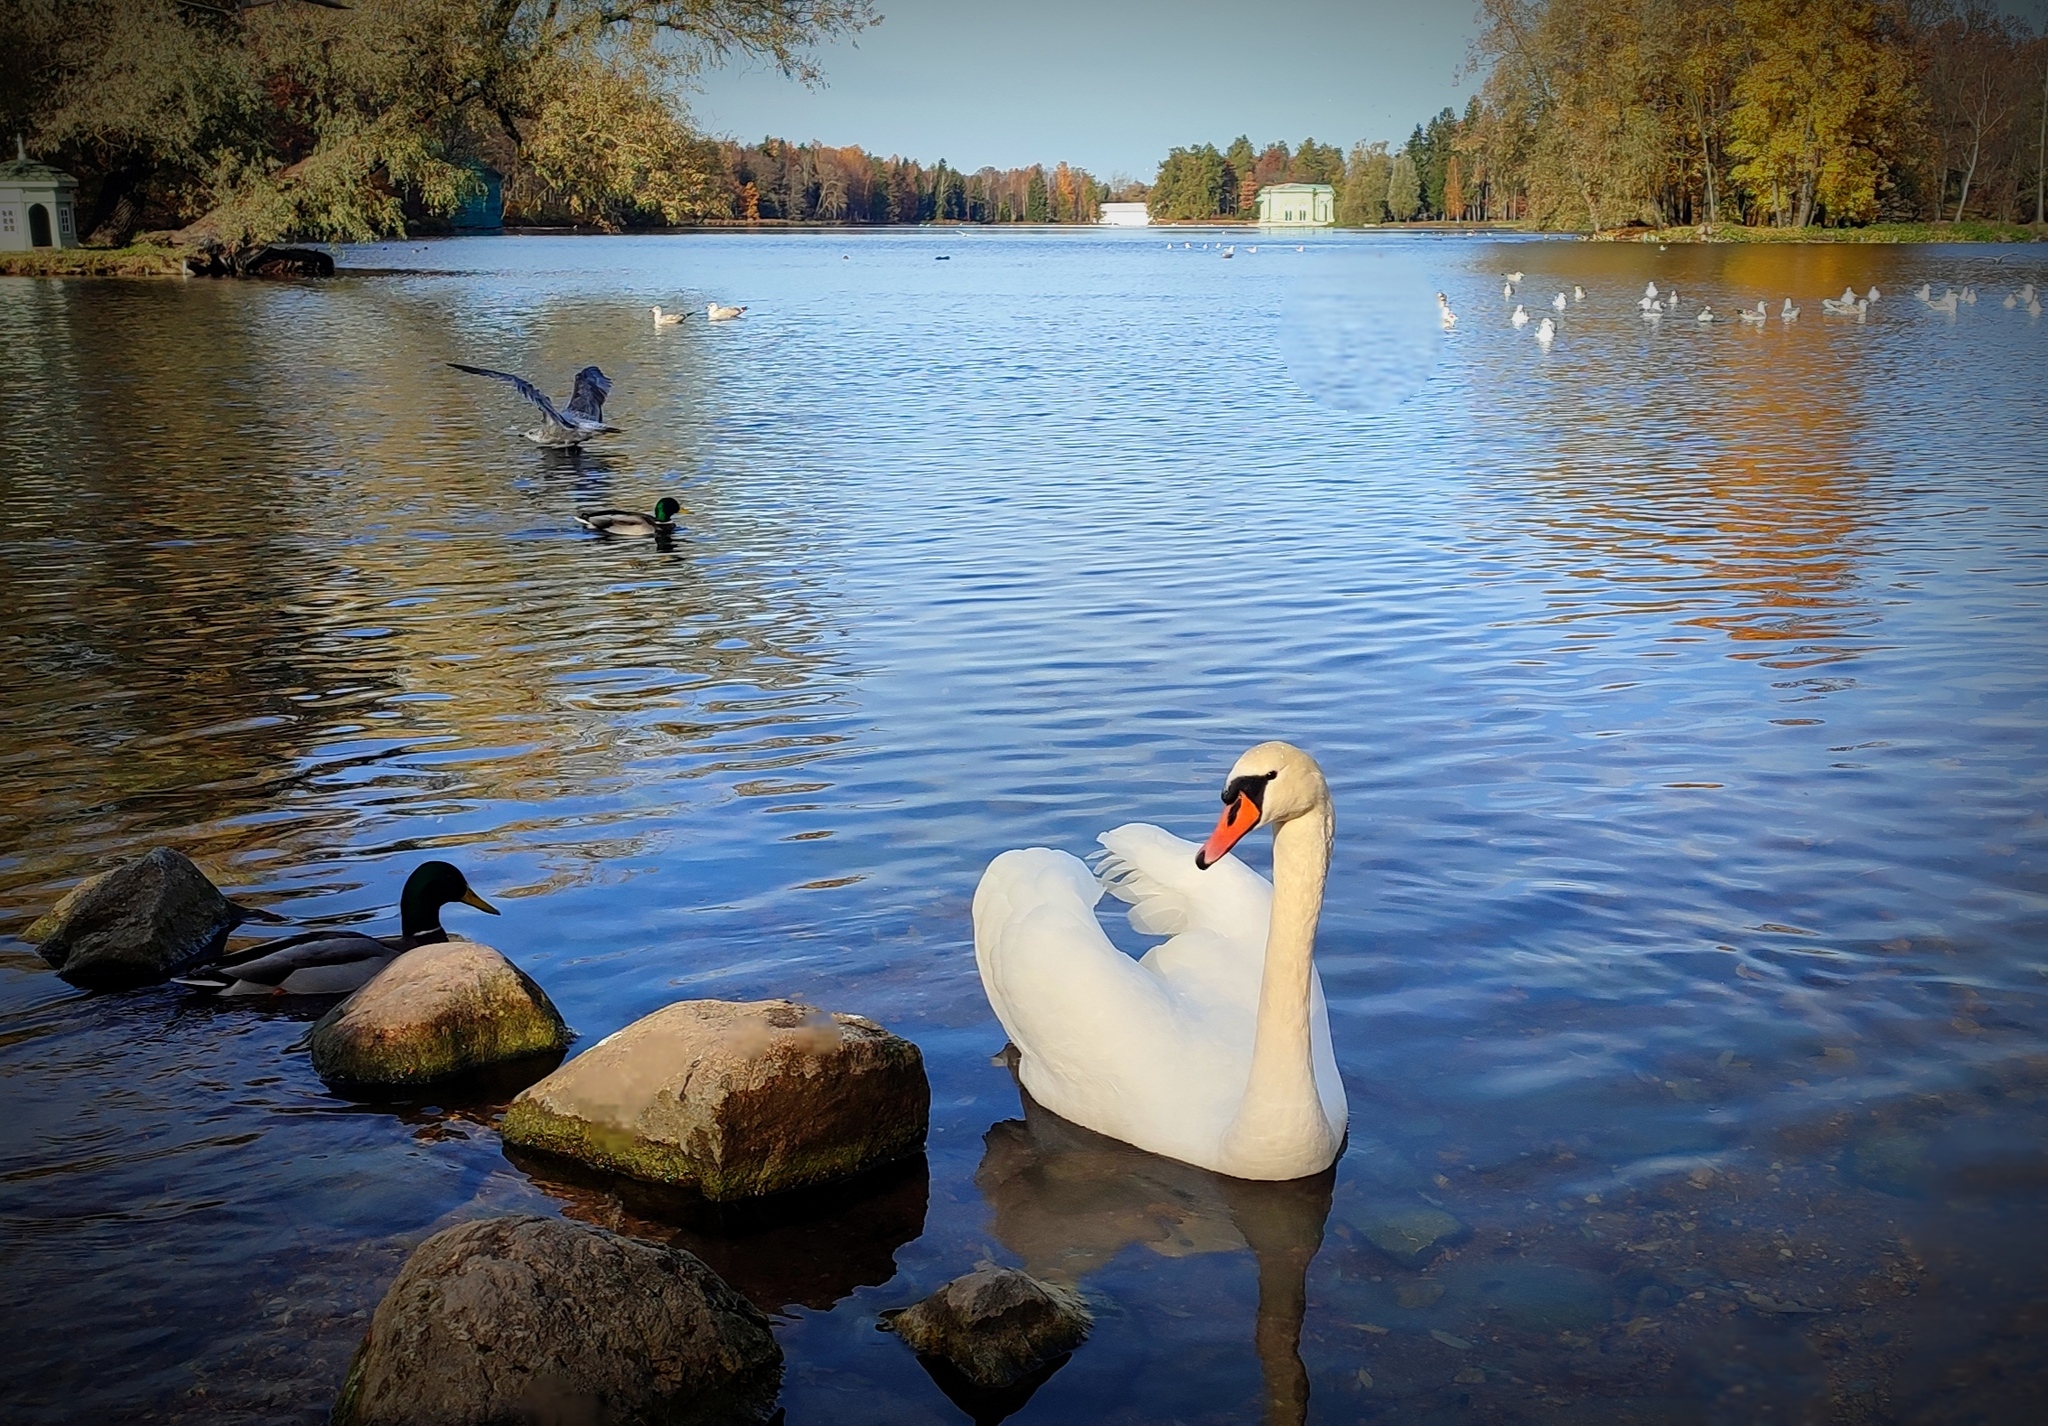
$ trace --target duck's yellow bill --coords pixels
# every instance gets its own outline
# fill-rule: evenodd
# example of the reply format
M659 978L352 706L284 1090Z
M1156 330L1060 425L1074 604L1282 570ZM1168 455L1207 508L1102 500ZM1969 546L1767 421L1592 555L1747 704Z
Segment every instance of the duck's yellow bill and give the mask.
M1241 794L1225 808L1212 834L1197 853L1196 862L1198 869L1205 870L1223 857L1246 835L1257 826L1261 815L1260 809L1250 798Z
M500 914L497 909L472 889L466 888L459 899L463 903L489 914L495 915Z

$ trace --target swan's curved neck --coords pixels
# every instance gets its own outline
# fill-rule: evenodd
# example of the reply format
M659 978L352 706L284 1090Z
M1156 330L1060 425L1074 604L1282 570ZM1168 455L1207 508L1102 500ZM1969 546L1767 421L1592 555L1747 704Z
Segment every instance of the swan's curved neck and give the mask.
M1315 1083L1311 1044L1312 976L1313 948L1334 835L1334 819L1327 801L1279 826L1275 829L1274 891L1249 1077L1244 1099L1225 1139L1236 1155L1252 1163L1271 1158L1273 1169L1285 1170L1297 1158L1304 1162L1298 1173L1312 1173L1326 1166L1335 1144Z

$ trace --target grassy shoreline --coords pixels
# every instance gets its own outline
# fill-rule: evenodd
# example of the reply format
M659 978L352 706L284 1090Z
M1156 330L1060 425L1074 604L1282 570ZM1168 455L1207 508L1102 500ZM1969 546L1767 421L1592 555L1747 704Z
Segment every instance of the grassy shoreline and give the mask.
M41 277L85 276L152 277L184 275L184 254L180 251L148 244L140 244L118 248L44 248L0 253L0 276Z
M2024 224L1971 220L1960 223L1892 223L1850 228L1787 228L1749 227L1728 224L1651 229L1630 229L1590 235L1596 240L1670 243L1830 243L1845 244L2022 243L2048 241L2048 228Z

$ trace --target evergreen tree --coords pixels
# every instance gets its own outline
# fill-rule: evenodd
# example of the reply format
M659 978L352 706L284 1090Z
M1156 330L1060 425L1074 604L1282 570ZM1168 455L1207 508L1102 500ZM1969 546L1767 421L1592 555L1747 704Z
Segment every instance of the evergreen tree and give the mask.
M1353 227L1384 222L1387 218L1387 204L1392 162L1384 143L1358 144L1353 147L1346 168L1338 209L1338 223Z
M1033 223L1044 223L1048 221L1049 210L1046 177L1042 167L1034 166L1030 172L1026 194L1024 222Z

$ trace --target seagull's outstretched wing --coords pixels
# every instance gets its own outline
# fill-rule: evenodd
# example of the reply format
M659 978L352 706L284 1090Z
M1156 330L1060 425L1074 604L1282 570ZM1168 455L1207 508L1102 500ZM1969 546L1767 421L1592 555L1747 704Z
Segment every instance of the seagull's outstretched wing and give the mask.
M603 403L609 393L612 383L599 368L593 365L576 373L572 398L567 405L568 412L601 423Z
M486 377L510 384L527 400L538 408L550 421L568 430L578 430L578 425L562 415L539 389L517 375L456 363L448 363L452 368L468 373ZM582 382L579 377L578 391L580 396Z

